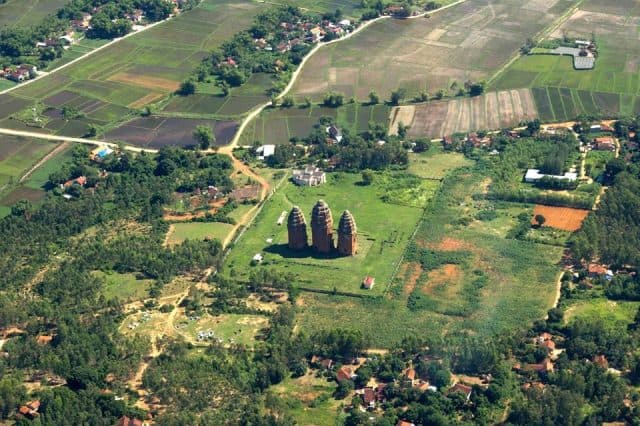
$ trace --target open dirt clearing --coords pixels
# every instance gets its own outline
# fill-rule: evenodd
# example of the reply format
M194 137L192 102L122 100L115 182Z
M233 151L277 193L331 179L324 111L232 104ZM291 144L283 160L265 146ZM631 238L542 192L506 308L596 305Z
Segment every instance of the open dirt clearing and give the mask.
M495 130L505 127L517 126L520 122L537 118L537 112L531 91L527 89L493 92L473 98L461 98L445 101L431 102L418 105L396 107L392 111L391 116L393 120L389 128L397 130L397 121L410 125L408 136L437 138L456 133L461 133L476 130ZM409 122L403 120L413 115L413 120Z
M588 209L586 210L562 207L556 207L540 205L536 205L533 214L532 223L535 222L533 218L537 215L541 215L545 217L544 226L552 227L557 229L569 231L576 231L581 228L582 223L589 213Z

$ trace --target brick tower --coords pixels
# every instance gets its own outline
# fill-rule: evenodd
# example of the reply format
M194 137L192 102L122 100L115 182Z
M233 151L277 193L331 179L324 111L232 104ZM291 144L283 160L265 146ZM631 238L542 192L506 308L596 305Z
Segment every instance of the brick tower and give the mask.
M315 251L326 254L331 252L334 248L333 237L333 223L331 211L328 205L323 200L319 200L314 206L312 210L311 217L312 241L312 245Z
M357 250L357 230L355 221L351 213L347 210L345 210L340 219L338 229L338 251L340 255L347 256L352 256L356 254Z
M297 250L302 250L308 247L308 239L306 222L302 211L298 206L294 206L288 216L287 222L288 238L288 245L290 249Z

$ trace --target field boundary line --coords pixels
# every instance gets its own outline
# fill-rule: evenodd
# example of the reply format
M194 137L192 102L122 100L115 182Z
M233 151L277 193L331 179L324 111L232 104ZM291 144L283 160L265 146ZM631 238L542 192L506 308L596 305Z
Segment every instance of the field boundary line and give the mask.
M18 183L24 182L32 173L46 162L55 156L59 153L67 149L70 143L69 141L66 141L61 144L57 146L43 157L28 170L25 172L19 180Z

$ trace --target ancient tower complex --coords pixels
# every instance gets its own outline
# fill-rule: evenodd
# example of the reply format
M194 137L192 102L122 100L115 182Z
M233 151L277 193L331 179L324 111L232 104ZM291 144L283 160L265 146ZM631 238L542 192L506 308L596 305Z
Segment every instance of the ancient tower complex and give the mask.
M351 213L347 210L345 210L340 219L338 229L338 246L337 246L339 254L343 256L351 256L356 254L357 250L357 230L355 221Z
M333 221L331 211L327 203L322 200L319 200L312 209L311 218L312 240L312 245L315 250L320 253L329 253L334 249L333 236Z
M306 223L303 213L298 206L294 206L289 214L287 222L288 236L288 245L290 249L299 250L307 248L308 242Z

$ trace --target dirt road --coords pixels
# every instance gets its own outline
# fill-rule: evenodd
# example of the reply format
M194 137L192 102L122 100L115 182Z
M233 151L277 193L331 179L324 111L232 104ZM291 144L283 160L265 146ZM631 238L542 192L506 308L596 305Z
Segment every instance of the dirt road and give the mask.
M25 181L33 172L49 160L55 156L69 147L70 142L66 141L59 145L46 155L26 172L22 176L19 181L21 183Z

